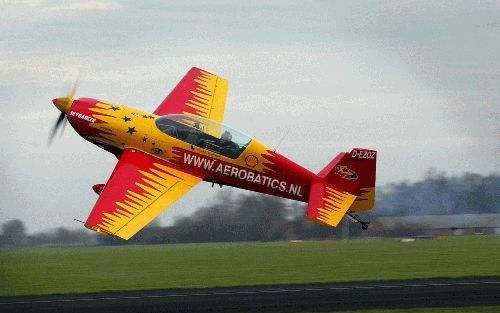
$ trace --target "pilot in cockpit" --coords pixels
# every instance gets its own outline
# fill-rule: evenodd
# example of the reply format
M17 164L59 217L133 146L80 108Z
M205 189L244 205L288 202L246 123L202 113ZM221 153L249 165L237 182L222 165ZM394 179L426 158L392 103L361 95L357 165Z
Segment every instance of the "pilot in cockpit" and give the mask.
M232 135L229 131L225 130L221 136L220 138L220 142L221 154L226 156L230 156L231 157L239 152L240 147L235 143L232 140Z

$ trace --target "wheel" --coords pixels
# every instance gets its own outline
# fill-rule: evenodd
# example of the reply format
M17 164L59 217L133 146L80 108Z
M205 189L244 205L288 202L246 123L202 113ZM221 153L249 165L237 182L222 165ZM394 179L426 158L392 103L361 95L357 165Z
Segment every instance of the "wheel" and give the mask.
M362 230L367 230L368 229L368 225L366 224L362 224Z

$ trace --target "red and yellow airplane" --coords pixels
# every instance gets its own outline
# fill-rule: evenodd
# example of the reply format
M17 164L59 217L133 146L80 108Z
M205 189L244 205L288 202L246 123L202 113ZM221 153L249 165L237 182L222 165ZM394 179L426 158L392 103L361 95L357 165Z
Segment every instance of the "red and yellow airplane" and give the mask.
M117 104L90 98L74 99L75 88L68 97L54 99L53 103L62 112L53 130L52 137L66 118L79 135L98 146L116 155L119 160L107 183L93 186L99 197L85 224L87 228L126 239L130 238L199 182L203 181L236 187L308 203L307 217L316 222L336 227L345 214L362 224L364 230L369 225L352 212L369 210L374 206L375 188L376 151L356 148L349 152L342 152L322 170L315 174L273 151L254 139L222 124L229 81L198 68L192 68L152 114Z

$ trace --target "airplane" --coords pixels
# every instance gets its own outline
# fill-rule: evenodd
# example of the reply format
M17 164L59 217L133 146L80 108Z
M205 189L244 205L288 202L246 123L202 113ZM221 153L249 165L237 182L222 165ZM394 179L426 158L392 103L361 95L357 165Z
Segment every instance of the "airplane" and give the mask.
M106 184L98 184L92 187L99 197L84 225L91 230L128 240L193 187L202 181L244 189L308 203L307 218L317 223L336 227L345 215L362 225L362 229L367 229L369 222L363 221L355 212L371 210L374 205L375 198L376 150L357 148L339 154L317 175L267 147L258 141L222 123L228 87L228 80L194 66L155 110L151 113L93 98L75 98L76 83L67 97L53 99L53 103L61 113L52 130L51 141L60 127L68 122L81 137L116 156L119 160Z

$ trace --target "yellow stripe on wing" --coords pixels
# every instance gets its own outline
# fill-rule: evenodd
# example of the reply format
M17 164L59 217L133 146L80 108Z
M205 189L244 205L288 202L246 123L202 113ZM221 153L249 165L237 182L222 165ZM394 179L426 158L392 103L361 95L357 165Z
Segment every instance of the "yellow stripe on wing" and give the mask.
M182 113L189 115L199 116L221 123L223 118L228 87L228 81L225 79L204 71L200 71L200 75L193 80L200 86L194 90L190 91L193 97L186 102L186 106L190 107L195 110L196 114L185 111ZM205 131L210 134L216 137L220 135L220 127L214 123L209 125L205 125Z
M139 194L128 189L125 195L124 200L115 202L116 206L113 213L104 213L103 222L97 225L103 231L125 239L129 239L142 228L150 222L164 210L188 191L188 190L202 179L194 176L158 163L153 163L154 166L146 170L138 170L142 176L140 182L133 183L143 191Z

